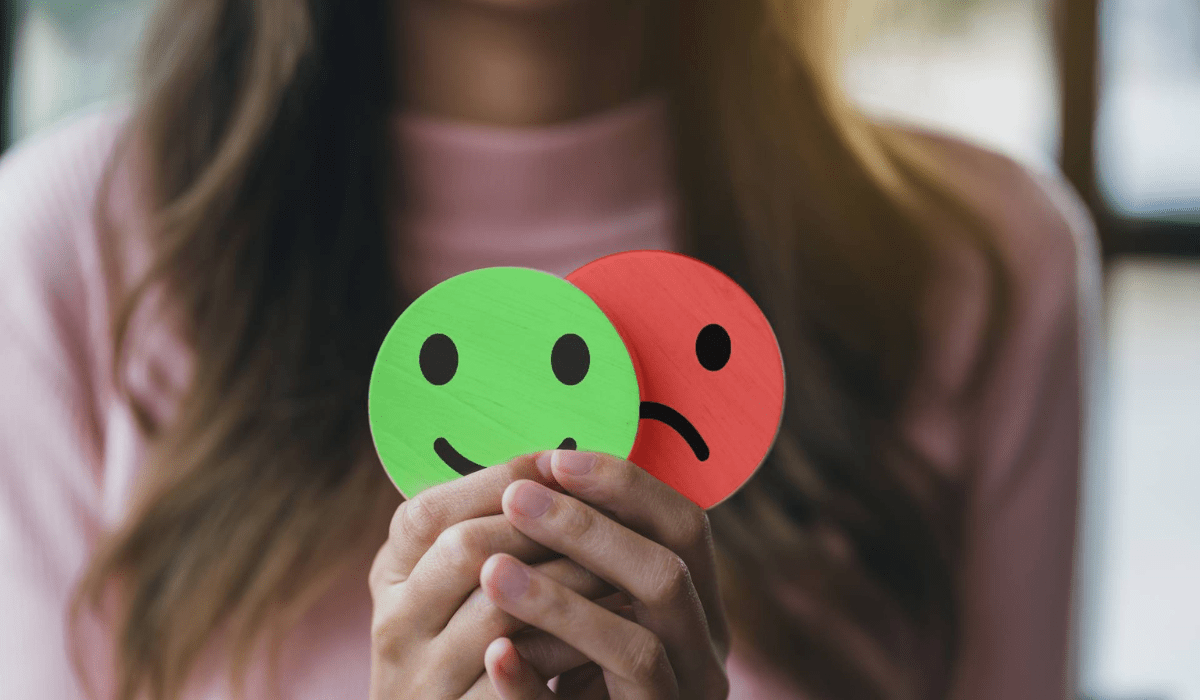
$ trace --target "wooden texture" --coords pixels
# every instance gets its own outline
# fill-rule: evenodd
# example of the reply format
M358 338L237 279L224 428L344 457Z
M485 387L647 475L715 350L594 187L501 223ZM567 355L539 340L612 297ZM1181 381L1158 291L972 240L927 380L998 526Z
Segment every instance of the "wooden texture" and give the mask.
M381 345L371 376L368 404L371 432L383 465L401 493L410 497L426 488L522 454L561 446L628 456L638 428L639 388L633 362L619 334L598 306L575 286L551 274L523 268L485 268L456 276L430 289L401 314Z
M638 369L642 402L640 426L630 459L706 509L717 504L739 489L762 463L775 441L782 415L785 386L782 360L773 329L753 299L740 287L717 269L682 254L659 251L635 251L605 256L569 274L567 279L584 291L602 308L626 341Z

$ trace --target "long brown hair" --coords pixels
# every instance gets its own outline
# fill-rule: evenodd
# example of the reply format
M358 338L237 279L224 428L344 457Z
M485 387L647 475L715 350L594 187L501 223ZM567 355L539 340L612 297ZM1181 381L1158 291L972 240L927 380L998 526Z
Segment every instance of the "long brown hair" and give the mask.
M399 103L386 0L346 2L331 0L167 1L147 47L140 104L130 126L146 150L154 209L153 268L117 314L117 338L125 339L130 318L150 287L161 284L195 354L193 379L169 425L142 414L153 447L138 507L96 555L80 589L80 603L97 604L116 583L117 698L176 699L210 643L223 640L235 679L258 644L278 636L343 571L350 552L376 545L397 496L370 452L365 417L367 379L378 343L403 304L387 266L385 200L398 194L385 125ZM831 72L827 3L804 0L699 0L671 5L666 87L673 107L688 251L725 269L759 298L777 330L788 370L788 406L775 452L746 490L712 512L727 603L737 634L797 683L822 698L935 698L953 667L956 644L956 485L941 478L900 440L896 421L921 369L925 332L920 318L940 250L930 219L955 219L958 240L990 262L997 310L1004 290L997 257L981 224L901 133L875 127L848 105Z

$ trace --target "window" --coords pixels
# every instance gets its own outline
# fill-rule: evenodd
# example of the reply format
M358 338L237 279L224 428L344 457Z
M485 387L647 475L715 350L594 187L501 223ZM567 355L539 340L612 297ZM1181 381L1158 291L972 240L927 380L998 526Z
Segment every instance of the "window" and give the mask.
M1106 202L1123 216L1184 221L1200 224L1200 0L1108 0L1102 5L1100 20L1101 90L1097 145L1099 183Z
M118 99L129 91L137 45L153 0L42 0L38 2L12 2L8 11L13 13L10 90L7 110L8 142L12 143L84 108Z
M893 0L888 11L874 13L873 31L853 42L847 68L847 85L853 97L871 114L940 128L991 147L1035 167L1054 167L1059 139L1058 97L1055 82L1054 55L1047 9L1044 0Z

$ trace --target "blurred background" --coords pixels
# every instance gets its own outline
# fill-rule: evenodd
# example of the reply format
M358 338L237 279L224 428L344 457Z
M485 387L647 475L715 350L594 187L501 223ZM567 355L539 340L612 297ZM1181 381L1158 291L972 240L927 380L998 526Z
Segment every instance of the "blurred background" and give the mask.
M850 0L862 7L849 34L846 85L866 109L882 116L932 125L982 142L1038 169L1061 169L1084 196L1098 222L1105 264L1105 307L1095 366L1078 590L1078 669L1083 693L1095 700L1200 700L1200 100L1200 0ZM75 113L125 99L131 87L131 64L152 0L25 0L2 5L7 51L1 52L3 146L12 143Z

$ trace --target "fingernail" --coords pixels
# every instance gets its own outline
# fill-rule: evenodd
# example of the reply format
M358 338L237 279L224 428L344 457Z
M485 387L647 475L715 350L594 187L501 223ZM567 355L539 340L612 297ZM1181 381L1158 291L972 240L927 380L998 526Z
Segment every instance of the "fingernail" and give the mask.
M592 453L567 450L556 450L552 453L551 462L552 466L573 475L582 475L588 473L594 466L596 459L596 455Z
M551 499L547 490L542 486L529 482L518 485L513 495L512 502L512 507L526 517L536 518L544 514L550 507Z
M505 673L511 677L516 677L521 670L519 662L518 653L510 643L510 647L500 659L500 665Z
M552 458L555 451L545 451L538 454L535 460L535 464L539 472L543 478L549 480L553 478L552 471Z
M527 591L529 584L529 575L522 565L510 559L503 559L495 565L494 575L494 584L499 593L506 599L513 600L520 598Z

